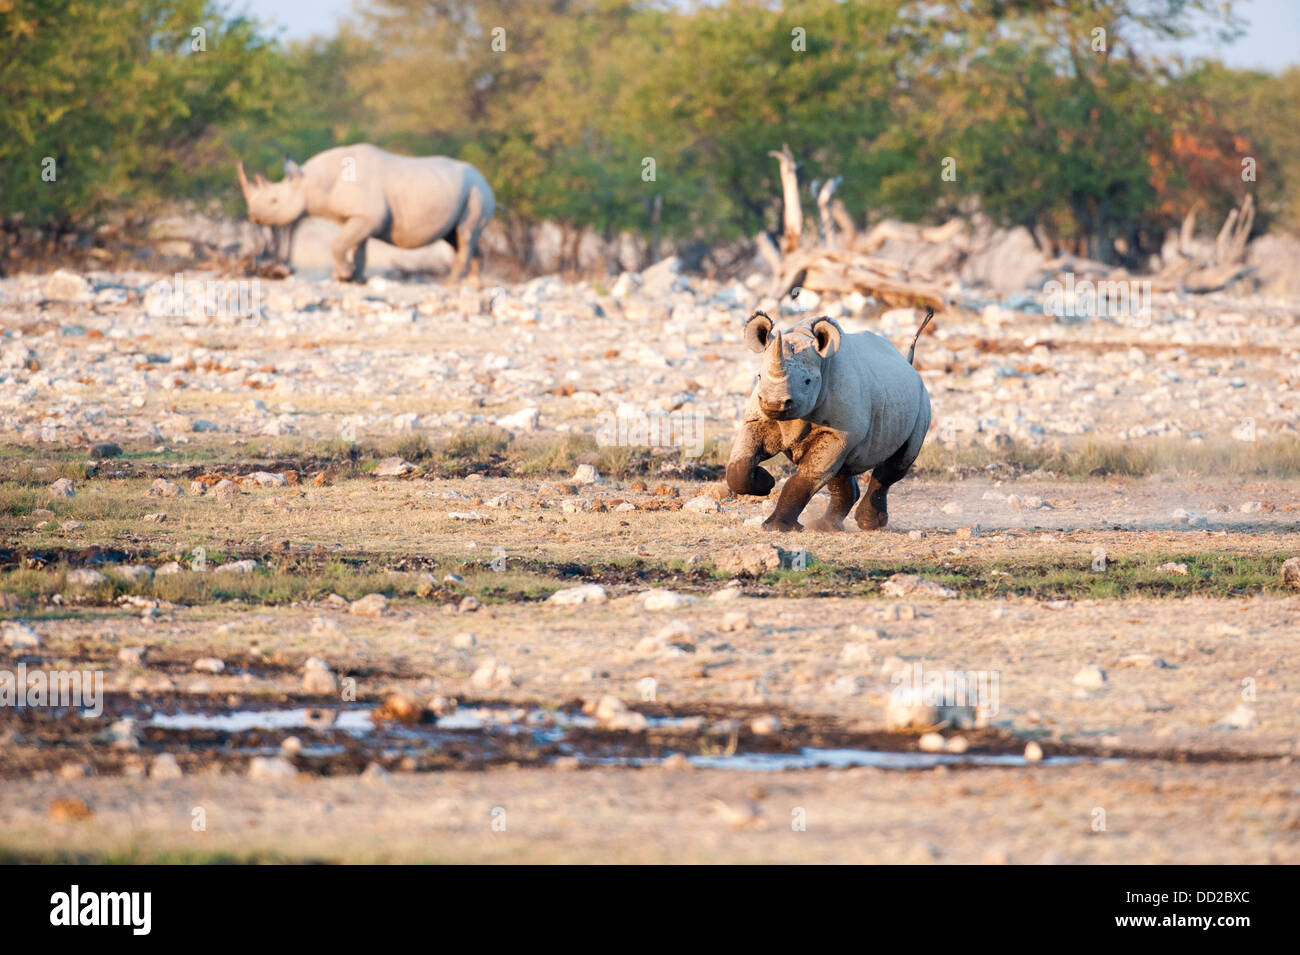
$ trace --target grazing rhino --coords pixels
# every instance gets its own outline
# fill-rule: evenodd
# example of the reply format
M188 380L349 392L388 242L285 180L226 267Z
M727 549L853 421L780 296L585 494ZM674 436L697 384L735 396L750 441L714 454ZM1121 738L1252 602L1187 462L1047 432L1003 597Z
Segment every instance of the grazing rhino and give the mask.
M734 493L767 496L776 482L758 463L783 452L797 465L797 473L788 480L764 529L785 531L803 530L797 519L813 495L829 484L830 502L825 514L811 526L817 530L843 530L842 522L860 496L856 476L872 470L868 491L854 514L860 528L871 531L887 524L887 489L906 474L920 452L931 418L930 400L924 383L912 364L916 341L934 314L928 312L905 359L887 339L870 332L846 335L835 320L825 317L805 320L784 334L774 330L770 317L757 311L745 325L744 338L752 351L764 354L762 368L726 468L727 483Z
M332 245L337 280L363 280L365 240L374 236L401 248L416 248L444 238L456 249L452 276L463 280L472 263L476 276L481 260L479 237L495 211L494 192L479 171L467 163L446 157L410 157L393 154L368 143L325 150L300 166L286 159L284 180L272 184L259 174L250 182L240 161L237 172L252 222L272 226L288 226L309 215L330 219L343 225Z

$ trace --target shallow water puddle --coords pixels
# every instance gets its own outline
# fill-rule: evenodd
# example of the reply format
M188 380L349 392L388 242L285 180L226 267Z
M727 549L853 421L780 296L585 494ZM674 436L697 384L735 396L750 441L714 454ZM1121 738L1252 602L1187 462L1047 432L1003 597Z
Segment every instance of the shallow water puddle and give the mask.
M860 767L919 771L941 766L1028 766L1017 741L1003 740L999 751L969 751L963 754L916 752L914 737L882 734L860 738L864 747L813 745L824 737L796 725L774 736L741 735L737 720L713 720L701 715L647 715L645 732L607 729L595 718L576 709L499 705L464 706L436 717L426 712L419 722L397 722L379 717L373 703L347 707L288 706L222 711L154 712L141 722L143 727L163 732L150 734L154 742L169 750L179 746L219 746L224 753L250 755L274 751L279 742L300 732L305 738L295 754L302 769L323 768L312 764L342 756L387 762L424 755L438 757L436 768L482 766L510 762L547 766L562 758L576 759L580 766L655 767L671 757L684 757L697 768L741 771L771 771ZM1069 765L1093 757L1049 756L1036 765L1051 767Z

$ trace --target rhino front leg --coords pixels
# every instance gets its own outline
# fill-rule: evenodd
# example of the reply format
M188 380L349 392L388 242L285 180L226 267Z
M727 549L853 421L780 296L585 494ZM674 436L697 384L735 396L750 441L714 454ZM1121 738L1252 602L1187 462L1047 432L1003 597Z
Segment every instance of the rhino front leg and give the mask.
M814 438L799 459L797 473L786 481L772 515L762 524L765 530L792 531L803 530L797 519L809 501L839 470L846 450L842 438L833 434L824 432Z
M844 531L843 521L859 497L859 490L856 477L841 470L827 485L830 496L830 501L824 514L809 525L813 530L835 532Z
M331 245L331 249L335 264L334 277L340 281L362 281L364 274L366 240L375 232L376 224L365 217L354 217L347 220Z
M735 494L759 496L767 496L775 484L775 480L769 472L759 466L760 461L769 456L764 450L762 437L747 425L736 440L726 467L726 478L729 489Z

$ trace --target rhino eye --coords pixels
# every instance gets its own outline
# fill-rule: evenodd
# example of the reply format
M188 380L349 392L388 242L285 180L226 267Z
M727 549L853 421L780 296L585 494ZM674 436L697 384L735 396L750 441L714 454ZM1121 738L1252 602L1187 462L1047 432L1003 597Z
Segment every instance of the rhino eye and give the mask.
M805 385L807 385L811 384L811 378L806 378L805 381Z

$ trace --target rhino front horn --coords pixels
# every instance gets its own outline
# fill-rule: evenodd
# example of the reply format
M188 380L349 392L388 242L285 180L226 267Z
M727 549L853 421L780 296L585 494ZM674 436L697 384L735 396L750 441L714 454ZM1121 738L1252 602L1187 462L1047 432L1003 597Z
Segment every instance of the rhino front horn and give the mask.
M786 378L786 374L783 362L783 348L781 331L777 330L772 334L769 346L768 372L769 378L778 380Z
M251 187L245 172L244 166L241 160L237 162L237 170L240 184L243 194L246 199L250 198Z

